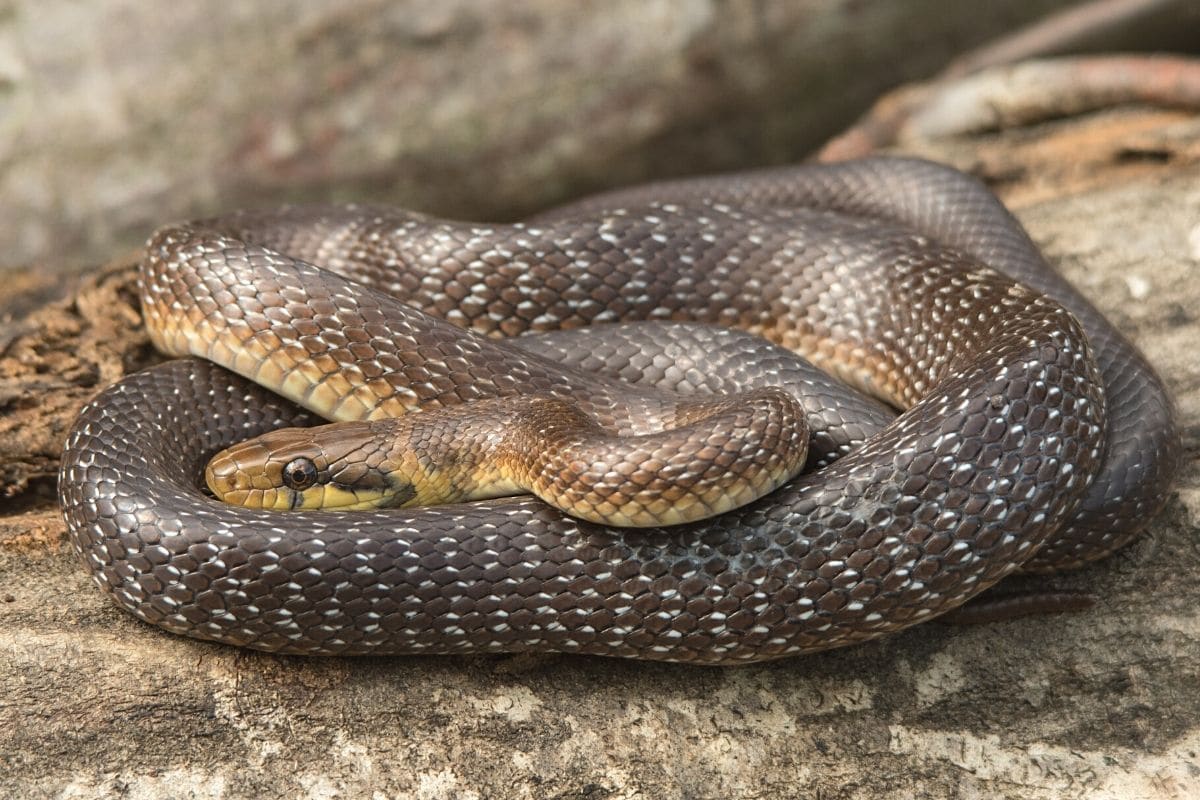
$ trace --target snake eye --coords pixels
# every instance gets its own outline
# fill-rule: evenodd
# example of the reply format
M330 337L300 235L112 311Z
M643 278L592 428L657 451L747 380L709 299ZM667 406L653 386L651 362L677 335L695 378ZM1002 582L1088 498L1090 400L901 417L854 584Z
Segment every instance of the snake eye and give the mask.
M283 471L283 481L287 487L296 490L304 490L314 485L317 480L317 470L313 461L307 458L302 457L291 460L285 467Z

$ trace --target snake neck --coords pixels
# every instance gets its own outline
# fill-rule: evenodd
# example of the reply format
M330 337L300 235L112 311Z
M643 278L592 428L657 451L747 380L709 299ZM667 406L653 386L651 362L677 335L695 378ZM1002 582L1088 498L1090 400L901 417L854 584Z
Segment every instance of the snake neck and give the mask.
M376 423L394 447L388 458L416 489L411 504L449 503L531 493L574 516L593 522L630 527L660 526L692 522L737 508L769 493L799 473L807 456L809 429L801 407L791 395L774 387L729 397L682 399L660 431L632 436L618 435L570 401L549 397L512 398Z

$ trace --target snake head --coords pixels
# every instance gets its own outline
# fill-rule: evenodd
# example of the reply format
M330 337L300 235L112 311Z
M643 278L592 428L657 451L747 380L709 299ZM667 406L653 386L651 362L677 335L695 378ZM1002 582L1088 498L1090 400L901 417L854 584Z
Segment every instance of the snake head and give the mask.
M349 422L310 428L282 428L227 448L212 458L205 471L205 481L215 496L225 502L246 507L277 510L322 509L346 510L402 506L414 499L417 490L388 459L386 450L381 448L379 436L370 423Z

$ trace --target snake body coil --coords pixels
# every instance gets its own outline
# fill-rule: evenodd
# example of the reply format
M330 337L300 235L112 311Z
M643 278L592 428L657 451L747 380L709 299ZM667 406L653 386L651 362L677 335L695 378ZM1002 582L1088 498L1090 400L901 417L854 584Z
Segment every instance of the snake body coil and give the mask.
M619 424L649 408L639 390L613 388L597 371L688 392L763 384L783 358L777 347L706 327L596 326L512 345L489 337L638 320L682 320L743 329L798 352L905 411L891 422L868 400L847 411L822 407L819 381L800 400L812 417L814 464L839 459L736 511L679 527L622 530L576 521L530 498L408 511L281 515L223 506L195 488L207 457L225 446L284 425L314 425L314 417L276 394L207 362L181 359L130 377L105 391L81 414L67 441L59 493L73 543L98 581L127 611L176 633L267 650L316 654L556 651L713 663L739 663L846 645L897 630L956 607L1017 569L1044 570L1076 566L1125 545L1164 501L1179 451L1169 398L1142 357L1046 265L1021 228L985 188L953 170L914 160L875 159L654 185L596 197L519 225L484 227L377 209L291 209L269 215L242 214L159 231L143 263L143 306L155 344L168 353L203 355L333 419L363 419L526 392L584 401L593 414ZM401 297L403 303L309 265L318 264ZM695 351L710 351L723 366L692 365Z

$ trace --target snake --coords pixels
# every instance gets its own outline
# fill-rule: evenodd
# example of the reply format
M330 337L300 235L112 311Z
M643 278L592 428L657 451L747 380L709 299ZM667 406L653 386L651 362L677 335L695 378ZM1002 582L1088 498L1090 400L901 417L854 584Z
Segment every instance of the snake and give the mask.
M242 212L159 229L139 266L143 313L155 347L178 358L120 379L85 406L66 437L58 490L70 540L96 584L132 615L175 634L267 651L308 655L558 652L727 666L866 642L956 610L1009 575L1077 568L1128 545L1166 501L1180 458L1179 436L1166 387L1141 354L1050 266L1017 220L981 182L947 166L911 158L880 157L657 182L596 195L513 224L457 222L394 208L331 205ZM649 392L666 389L702 400L776 385L793 394L808 416L810 469L739 508L683 524L628 528L577 518L534 497L498 498L429 508L284 512L224 505L200 488L208 459L221 449L279 429L453 409L525 395L578 402L619 429L646 414ZM832 374L863 392L856 401L813 374Z

